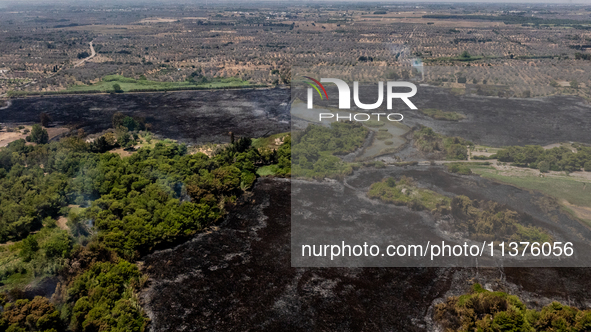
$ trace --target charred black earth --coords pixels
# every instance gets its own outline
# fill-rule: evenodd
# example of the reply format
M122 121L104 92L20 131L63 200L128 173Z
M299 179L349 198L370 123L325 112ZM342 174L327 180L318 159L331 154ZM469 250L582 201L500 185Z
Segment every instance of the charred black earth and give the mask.
M157 252L144 258L142 270L150 275L149 287L140 294L143 306L152 321L150 329L155 331L434 331L437 327L431 319L433 305L448 296L461 294L468 291L471 283L478 282L491 289L508 291L521 297L529 308L538 308L555 300L582 308L589 307L591 298L584 290L591 288L591 269L531 268L482 269L436 268L290 268L290 181L261 177L250 195L231 211L228 218L217 228L199 235L192 240L175 248Z
M349 331L372 330L420 331L421 322L412 322L416 318L421 319L433 300L449 287L448 273L442 269L346 269L342 268L316 269L290 268L290 183L284 180L260 179L247 203L235 208L220 229L199 235L195 239L176 248L155 253L144 259L144 271L150 275L151 285L142 295L144 306L152 320L152 331Z
M571 141L587 143L591 139L591 135L587 129L591 126L591 105L580 97L568 96L556 96L540 98L509 98L489 97L474 95L464 95L456 96L445 89L420 86L414 99L418 108L437 108L446 111L455 111L465 115L466 119L457 122L451 121L440 121L434 120L418 112L404 111L408 125L421 124L432 127L435 131L450 136L459 136L479 144L494 146L521 145L533 144L540 145Z
M118 111L130 116L143 117L152 125L152 132L167 138L176 139L186 143L229 142L228 132L233 131L237 136L258 137L263 135L289 131L289 111L290 93L288 89L258 89L185 91L162 93L140 93L77 95L42 97L34 97L11 100L10 106L0 110L0 119L5 123L28 123L39 122L39 113L44 112L49 114L55 124L75 128L82 128L88 133L96 133L110 128L112 115Z
M456 95L443 88L420 85L417 90L417 94L410 99L419 109L434 108L449 112L458 112L466 116L464 120L456 121L435 120L415 110L411 110L400 100L393 101L393 111L386 110L386 102L378 109L382 112L400 112L404 117L403 123L411 127L419 124L433 128L436 132L449 136L459 136L479 144L498 147L512 145L543 145L569 141L586 143L591 139L591 135L588 130L591 126L591 105L582 98L573 96L556 96L540 98L506 98L479 96L474 94ZM376 88L372 86L361 86L359 95L362 103L375 103L377 95ZM318 101L319 105L338 108L338 98L333 98L326 101ZM306 100L305 90L293 90L293 99ZM331 83L327 88L328 96L338 96L338 92Z

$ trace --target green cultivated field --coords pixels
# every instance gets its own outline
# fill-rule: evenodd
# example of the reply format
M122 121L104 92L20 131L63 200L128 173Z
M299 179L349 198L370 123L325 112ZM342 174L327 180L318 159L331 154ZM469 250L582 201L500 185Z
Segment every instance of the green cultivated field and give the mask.
M195 83L187 81L179 82L161 82L146 80L129 78L119 75L107 75L100 82L89 85L74 85L69 87L66 91L73 92L85 92L83 91L94 92L98 91L105 92L114 92L113 84L119 84L123 92L146 91L158 91L203 88L201 89L216 88L249 86L249 82L236 78L215 78L208 82L203 82Z
M558 199L565 199L570 203L578 206L587 207L591 207L591 182L586 182L579 180L572 179L568 177L549 177L525 176L521 177L515 176L509 176L498 174L498 171L490 167L475 167L471 169L473 173L479 174L483 177L493 179L497 181L509 184L526 189L535 190Z

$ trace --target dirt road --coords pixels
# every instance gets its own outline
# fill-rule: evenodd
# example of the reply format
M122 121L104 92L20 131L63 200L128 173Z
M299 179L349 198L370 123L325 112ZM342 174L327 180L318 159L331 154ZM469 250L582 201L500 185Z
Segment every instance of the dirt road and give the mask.
M83 59L81 61L74 65L74 67L77 67L83 64L87 61L93 58L96 54L96 53L93 46L93 41L89 42L89 43L91 54L90 56Z

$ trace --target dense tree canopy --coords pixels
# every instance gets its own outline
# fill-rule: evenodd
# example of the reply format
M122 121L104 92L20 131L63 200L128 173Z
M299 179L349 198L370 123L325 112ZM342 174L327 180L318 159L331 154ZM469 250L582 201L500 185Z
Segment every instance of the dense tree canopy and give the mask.
M318 125L310 125L302 132L294 136L292 150L293 173L298 176L313 178L322 178L328 176L339 176L352 172L351 166L343 162L337 155L341 155L350 153L361 147L369 131L359 123L355 122L333 122L330 127L326 127Z
M40 296L35 297L33 300L21 299L7 303L5 294L0 297L0 305L4 306L0 319L0 331L21 332L29 331L50 332L65 331L64 327L60 318L60 312L55 309L48 299Z
M467 159L467 146L473 146L473 143L460 137L448 137L435 133L431 128L422 126L414 132L413 137L415 141L415 146L421 151L429 153L442 153L446 159L453 160L463 160Z
M144 331L147 322L142 315L135 294L135 287L139 286L141 276L137 266L121 259L118 263L104 262L96 263L87 271L75 279L67 291L67 304L69 309L66 314L71 315L70 328L74 331L101 331L134 332Z
M125 158L108 150L138 144L138 130L145 127L142 120L116 114L113 120L116 129L88 143L74 135L49 144L26 145L24 140L14 141L0 151L0 242L17 241L2 257L7 263L0 270L0 278L3 282L16 275L45 276L61 271L77 271L87 247L97 247L110 254L101 254L102 259L95 259L74 277L70 276L64 305L59 313L50 305L36 316L22 313L23 320L12 319L12 312L31 312L30 307L47 299L7 301L0 323L0 330L21 331L59 331L67 329L75 331L144 331L147 321L134 295L143 279L136 265L122 259L133 260L160 247L165 247L198 231L222 217L226 208L255 183L257 167L274 166L278 174L289 175L291 167L290 151L291 145L290 137L275 151L254 148L250 138L240 138L218 150L211 157L199 152L190 154L186 145L163 141L141 148ZM60 229L55 221L67 215L69 231ZM152 136L143 133L145 141Z
M526 166L539 169L543 172L550 170L555 171L566 171L570 172L582 170L589 171L591 167L585 167L588 163L591 166L591 147L578 144L573 144L573 150L564 146L556 147L549 149L544 149L543 147L535 145L519 146L512 146L497 152L496 157L499 161L506 162L511 162L518 166Z

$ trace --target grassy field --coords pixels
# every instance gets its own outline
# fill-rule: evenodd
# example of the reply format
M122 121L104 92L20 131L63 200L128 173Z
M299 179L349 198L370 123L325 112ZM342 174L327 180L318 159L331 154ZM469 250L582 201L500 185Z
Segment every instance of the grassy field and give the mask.
M256 138L252 140L252 146L258 149L263 148L273 149L277 149L281 144L276 144L276 139L281 139L286 136L290 134L289 132L284 132L286 133L280 133L272 135L271 135L267 137Z
M479 174L483 177L495 180L504 183L509 184L526 189L535 190L552 197L559 199L564 199L570 203L578 206L587 207L591 207L591 182L585 182L581 180L576 180L566 176L562 177L547 177L541 178L537 176L510 176L499 174L500 172L491 167L479 166L471 168L473 173Z
M263 166L257 169L256 174L259 176L272 176L276 174L278 169L278 166L276 165L266 165L268 166Z
M371 185L369 192L366 194L371 198L377 198L385 202L397 205L405 205L415 209L421 210L424 208L431 211L435 211L440 207L449 207L451 203L451 199L428 189L418 188L415 186L411 179L405 179L398 181L395 185L393 177Z
M186 81L180 82L161 82L146 80L129 78L119 75L107 75L99 82L89 85L74 85L69 87L66 91L75 92L82 92L86 91L91 92L99 91L104 92L110 92L114 91L113 85L118 84L123 92L138 91L146 90L151 91L157 90L158 91L200 88L213 88L234 87L249 86L249 82L236 78L213 78L210 82L202 83L194 83Z

